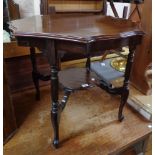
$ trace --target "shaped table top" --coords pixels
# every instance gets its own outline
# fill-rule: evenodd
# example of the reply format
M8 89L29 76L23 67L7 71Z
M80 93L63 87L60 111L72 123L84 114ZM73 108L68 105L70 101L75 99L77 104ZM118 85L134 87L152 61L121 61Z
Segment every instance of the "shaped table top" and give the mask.
M112 16L94 15L47 15L41 16L43 15L37 15L39 16L35 16L22 19L16 20L10 22L10 28L13 32L13 35L18 36L36 37L47 38L60 39L67 40L84 41L89 42L94 41L98 39L122 38L130 37L131 36L142 35L144 34L137 24L129 20L111 17Z

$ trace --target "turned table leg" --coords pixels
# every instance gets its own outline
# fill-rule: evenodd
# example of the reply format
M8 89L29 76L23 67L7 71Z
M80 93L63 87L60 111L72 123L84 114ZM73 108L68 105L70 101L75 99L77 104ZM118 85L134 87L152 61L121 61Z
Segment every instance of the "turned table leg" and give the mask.
M52 101L51 116L52 123L54 131L54 137L53 144L55 148L57 148L59 143L59 109L58 94L58 71L56 66L52 66L51 69L51 91Z
M30 49L30 55L32 66L32 78L35 86L36 92L36 100L40 100L40 96L39 81L38 74L36 61L35 54L35 49L36 48L32 47Z
M123 109L125 104L127 101L129 94L129 86L128 88L129 83L129 79L131 71L133 61L135 49L135 46L129 46L129 54L128 56L126 68L124 78L124 82L122 90L121 99L121 104L120 102L118 117L119 121L122 121L124 118L123 114L121 113L123 113Z
M58 148L59 142L59 128L60 112L60 105L58 99L59 101L59 87L58 70L58 54L56 48L56 44L54 40L47 39L46 42L47 43L46 48L44 51L45 52L50 65L51 79L51 111L51 119L53 127L54 134L53 145L56 148Z

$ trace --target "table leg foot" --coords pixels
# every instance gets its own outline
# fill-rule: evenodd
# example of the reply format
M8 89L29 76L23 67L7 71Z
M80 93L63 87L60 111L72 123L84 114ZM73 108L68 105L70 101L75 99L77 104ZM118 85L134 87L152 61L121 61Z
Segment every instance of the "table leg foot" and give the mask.
M57 148L59 143L59 121L60 117L59 110L58 102L53 102L52 106L51 117L53 127L54 131L53 129L54 133L53 144L55 148Z
M122 96L121 97L121 101L119 109L118 118L118 119L120 122L123 121L124 117L122 113L123 113L123 109L125 105L126 101L127 103L127 97L128 99L129 92L128 88L124 90Z
M56 150L59 146L59 140L55 139L54 138L53 143L54 148L56 148Z
M118 119L121 123L124 119L124 115L122 114L122 110L121 112L119 107Z
M118 115L118 119L121 123L124 119L124 115L120 115L119 117Z

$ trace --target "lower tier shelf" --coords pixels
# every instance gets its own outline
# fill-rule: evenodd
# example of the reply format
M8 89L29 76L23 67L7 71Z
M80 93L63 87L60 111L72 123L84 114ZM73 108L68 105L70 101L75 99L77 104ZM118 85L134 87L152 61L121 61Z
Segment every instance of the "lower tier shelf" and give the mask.
M89 71L85 68L72 68L64 70L63 70L59 72L58 77L59 75L59 80L60 84L62 84L65 89L76 90L84 89L92 87L96 84L96 82L100 80L98 76L94 72L90 71Z

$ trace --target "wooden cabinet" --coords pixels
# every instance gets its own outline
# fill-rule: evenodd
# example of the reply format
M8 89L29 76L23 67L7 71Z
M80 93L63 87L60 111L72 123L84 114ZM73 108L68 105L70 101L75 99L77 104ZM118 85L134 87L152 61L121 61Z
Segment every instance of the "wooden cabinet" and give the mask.
M100 13L100 12L105 10L103 6L105 6L106 0L41 0L41 13L44 14L48 14L48 9L49 11L51 7L54 7L57 13Z
M12 41L8 43L4 43L3 45L3 49L4 55L3 53L4 58L12 58L21 56L25 56L30 54L30 50L29 47L18 46L16 41ZM40 53L38 49L36 49L37 53Z
M149 79L146 77L146 73L148 68L152 63L152 0L144 0L144 4L141 7L141 20L140 22L143 29L145 33L142 43L140 46L138 46L135 57L133 67L131 76L131 80L132 84L142 92L145 94L151 94L151 87L149 83L149 80L151 81L151 78ZM135 16L133 16L132 20L137 21L137 17L135 13Z
M61 12L62 11L82 11L86 10L84 11L89 10L87 11L92 10L92 11L95 10L93 11L101 10L102 8L102 1L100 0L95 1L93 0L58 0L60 1L54 0L48 0L48 3L53 6L55 6L57 11Z
M7 76L6 71L5 65L4 64L3 85L4 83L3 88L3 126L4 124L3 129L3 139L4 143L14 134L17 128L15 114L14 115L14 110L11 98L11 94L9 88Z

